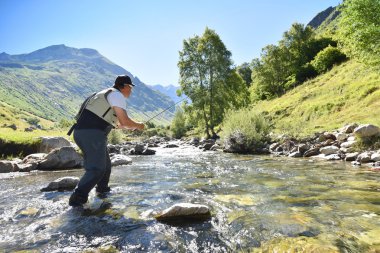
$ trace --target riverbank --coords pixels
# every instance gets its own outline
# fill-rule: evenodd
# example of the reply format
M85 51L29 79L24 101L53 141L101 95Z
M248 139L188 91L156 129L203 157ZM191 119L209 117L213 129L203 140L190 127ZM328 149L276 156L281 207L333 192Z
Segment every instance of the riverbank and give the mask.
M156 136L135 142L126 142L116 145L108 144L108 149L111 156L113 165L129 164L129 155L155 155L155 151L149 148L162 147L173 148L189 144L205 151L221 151L229 153L248 154L271 154L275 156L286 156L294 158L311 157L328 160L341 160L352 163L355 167L363 165L380 171L380 128L371 124L361 125L353 123L336 130L328 132L316 133L312 136L300 140L284 135L270 135L270 140L260 147L251 148L247 143L244 135L238 131L224 140L202 139L196 137L189 139L184 138L179 140L175 144L171 143L174 139ZM83 162L80 152L74 143L62 137L35 137L30 141L22 143L15 143L9 142L5 144L0 141L0 146L4 145L1 152L12 152L13 160L0 160L0 173L21 171L26 172L34 170L57 170L81 167ZM26 149L30 154L26 156L21 156ZM23 152L18 152L21 145Z

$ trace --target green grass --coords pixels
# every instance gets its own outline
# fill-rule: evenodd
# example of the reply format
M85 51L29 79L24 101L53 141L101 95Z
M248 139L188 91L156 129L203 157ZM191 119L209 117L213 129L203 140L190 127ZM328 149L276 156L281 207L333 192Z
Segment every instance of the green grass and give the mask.
M290 134L294 136L305 136L320 131L337 129L348 123L355 122L361 124L369 123L380 126L380 67L370 67L360 63L351 60L344 63L339 66L335 66L332 70L309 81L280 97L269 101L261 101L254 105L253 111L260 111L267 115L272 121L276 132Z
M22 130L13 130L9 128L0 128L0 139L4 141L5 142L12 142L22 144L32 144L38 141L38 137L45 136L61 136L67 138L68 136L66 135L67 131L65 130L36 130L32 132L26 132ZM70 139L72 142L72 135Z

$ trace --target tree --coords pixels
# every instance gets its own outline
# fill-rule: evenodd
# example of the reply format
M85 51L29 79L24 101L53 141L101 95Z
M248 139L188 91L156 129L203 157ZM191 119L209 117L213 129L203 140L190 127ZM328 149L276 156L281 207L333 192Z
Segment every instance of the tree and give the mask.
M236 70L239 75L245 82L248 88L251 84L252 80L251 76L252 74L252 70L249 64L250 63L244 63L239 66L238 66Z
M344 52L350 57L356 58L367 63L380 64L380 0L345 0L342 5L341 12L341 16L339 20L338 38L340 46L342 46Z
M178 64L180 75L180 79L181 91L191 99L192 103L192 113L202 117L205 128L205 132L208 139L212 135L216 135L214 127L221 122L222 118L221 113L226 109L237 101L241 101L239 96L236 96L236 91L241 91L244 84L242 78L230 78L234 75L230 72L235 72L231 58L231 53L227 49L216 32L208 28L206 28L202 36L196 36L183 41L183 50L179 52L180 58Z
M338 64L346 60L346 55L341 52L338 48L330 46L328 46L323 50L318 53L315 58L311 63L311 64L319 74L325 72L331 68L334 64Z

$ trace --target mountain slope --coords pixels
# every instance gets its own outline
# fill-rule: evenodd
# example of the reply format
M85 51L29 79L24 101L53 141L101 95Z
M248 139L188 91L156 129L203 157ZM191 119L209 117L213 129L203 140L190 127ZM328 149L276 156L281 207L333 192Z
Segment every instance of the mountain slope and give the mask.
M262 101L256 104L253 110L257 110L262 111L272 119L275 127L278 132L283 132L290 133L294 135L305 135L324 130L330 130L339 128L348 123L368 123L380 125L380 66L374 66L370 67L363 64L351 60L338 66L336 66L330 71L313 79L294 89L279 98L268 101Z
M0 100L10 105L43 118L53 121L72 118L84 98L97 91L112 86L117 75L124 74L130 75L136 85L131 96L127 101L129 114L143 120L174 104L172 100L158 92L154 91L129 72L113 63L93 49L79 49L68 47L64 45L55 45L35 51L29 54L11 55L4 53L0 54ZM169 122L175 109L171 109L155 122L165 123Z
M183 95L179 97L178 98L176 91L180 88L178 87L173 85L163 86L159 84L155 84L157 85L151 85L151 88L159 92L168 96L176 103L185 98L185 96Z

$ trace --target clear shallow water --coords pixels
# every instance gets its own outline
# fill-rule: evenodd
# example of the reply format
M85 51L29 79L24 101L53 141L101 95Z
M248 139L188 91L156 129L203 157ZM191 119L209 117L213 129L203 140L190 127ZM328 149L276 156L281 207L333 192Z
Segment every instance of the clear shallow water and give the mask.
M63 176L82 176L83 170L55 172L35 172L28 174L0 174L0 252L27 250L39 252L80 252L97 249L127 252L281 252L288 250L303 252L375 252L380 249L380 173L351 167L343 162L328 162L308 159L228 154L212 152L204 152L189 146L172 149L158 148L155 156L133 156L133 165L113 168L111 179L112 194L106 201L113 206L102 210L103 202L91 193L89 204L93 211L84 213L73 210L67 204L70 192L43 193L39 190L49 182ZM162 210L178 202L202 203L211 207L213 217L210 221L182 226L173 226L156 222L152 217L152 212Z

